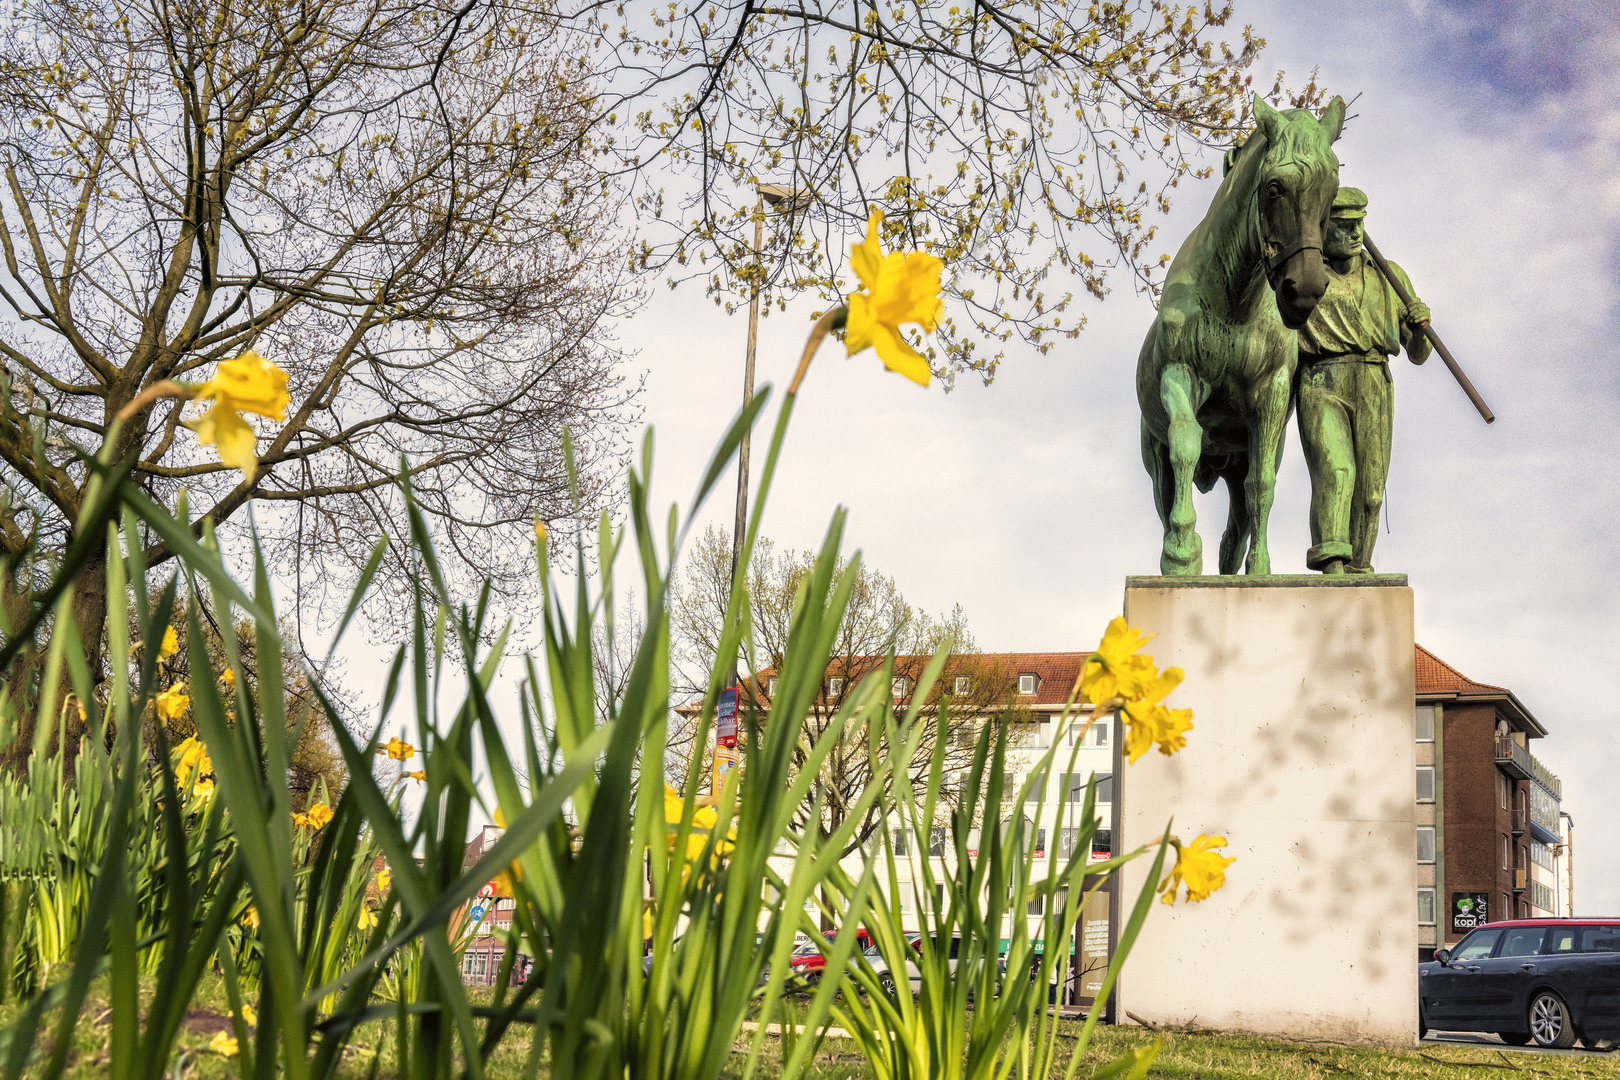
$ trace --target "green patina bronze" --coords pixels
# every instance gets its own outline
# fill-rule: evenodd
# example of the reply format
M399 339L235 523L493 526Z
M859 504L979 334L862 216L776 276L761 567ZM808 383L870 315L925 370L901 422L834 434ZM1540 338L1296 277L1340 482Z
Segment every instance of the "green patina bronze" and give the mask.
M1358 188L1339 188L1324 242L1328 287L1298 335L1298 427L1311 478L1311 544L1306 565L1329 574L1370 574L1391 451L1393 394L1389 357L1404 346L1412 363L1422 364L1432 352L1430 342L1418 329L1431 317L1402 268L1389 264L1414 302L1407 308L1364 251L1367 198Z
M1226 480L1231 506L1220 549L1220 573L1270 574L1267 525L1291 402L1297 361L1296 330L1304 326L1330 283L1323 262L1324 233L1337 186L1338 162L1331 145L1343 127L1344 103L1336 98L1319 119L1306 110L1277 111L1255 97L1256 132L1228 158L1230 167L1205 217L1181 247L1168 272L1157 317L1140 352L1137 377L1143 460L1153 481L1155 501L1164 529L1160 571L1166 575L1202 574L1202 551L1192 498L1193 485L1207 492L1219 478Z

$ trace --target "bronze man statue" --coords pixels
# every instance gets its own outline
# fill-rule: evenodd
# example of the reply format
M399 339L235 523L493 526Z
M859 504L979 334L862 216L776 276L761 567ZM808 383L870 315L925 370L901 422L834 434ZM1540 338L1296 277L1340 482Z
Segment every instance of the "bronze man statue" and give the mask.
M1327 574L1370 573L1391 453L1393 390L1388 358L1404 346L1411 363L1422 364L1432 352L1429 340L1417 329L1430 318L1429 308L1418 299L1404 270L1391 264L1414 302L1408 309L1363 251L1367 196L1356 188L1338 187L1323 245L1329 285L1298 335L1297 401L1299 431L1311 478L1311 545L1307 554L1307 567Z

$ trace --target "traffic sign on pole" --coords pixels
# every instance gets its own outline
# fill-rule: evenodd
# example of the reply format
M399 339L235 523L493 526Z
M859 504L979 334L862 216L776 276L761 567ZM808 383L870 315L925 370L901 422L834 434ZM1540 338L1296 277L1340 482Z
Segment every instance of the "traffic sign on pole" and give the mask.
M737 743L737 718L738 688L732 687L722 691L719 698L716 723L717 745L725 747L735 747Z

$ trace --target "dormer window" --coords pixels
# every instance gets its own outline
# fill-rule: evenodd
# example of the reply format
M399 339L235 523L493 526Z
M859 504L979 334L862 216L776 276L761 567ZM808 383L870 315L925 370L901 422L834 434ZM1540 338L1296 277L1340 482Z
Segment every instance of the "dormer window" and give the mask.
M1037 675L1033 673L1021 673L1018 677L1018 694L1023 695L1033 695L1037 692L1038 680Z
M956 675L953 681L953 695L958 696L967 696L971 691L971 677L964 675Z
M845 677L841 676L831 676L828 681L827 697L837 699L841 697L844 691L845 685Z
M892 682L892 693L894 698L898 699L902 699L906 697L910 691L911 685L911 680L905 676L895 676Z
M772 699L776 696L779 682L779 678L773 675L768 678L767 687L767 696Z

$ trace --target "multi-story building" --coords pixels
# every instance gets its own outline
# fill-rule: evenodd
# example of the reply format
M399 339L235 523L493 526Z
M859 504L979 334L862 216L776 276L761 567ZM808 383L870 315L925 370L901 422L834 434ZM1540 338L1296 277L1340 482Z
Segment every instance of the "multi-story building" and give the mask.
M1572 826L1561 810L1562 782L1530 753L1530 740L1546 737L1546 729L1511 690L1470 679L1419 645L1416 651L1417 824L1419 959L1431 959L1435 948L1454 943L1481 921L1573 914Z
M499 889L494 881L484 886L473 901L459 909L449 922L452 941L470 929L471 935L462 956L462 978L465 985L492 986L498 978L515 905L513 898L498 895ZM470 869L505 831L501 826L485 825L467 844L463 866ZM528 956L520 953L513 967L512 981L520 982L527 972Z

